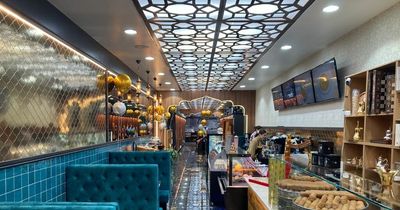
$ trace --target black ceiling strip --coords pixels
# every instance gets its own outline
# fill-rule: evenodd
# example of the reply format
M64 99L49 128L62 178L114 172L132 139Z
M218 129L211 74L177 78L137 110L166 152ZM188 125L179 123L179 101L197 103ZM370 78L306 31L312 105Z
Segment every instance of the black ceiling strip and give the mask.
M110 52L71 20L67 17L54 6L46 0L37 0L33 1L21 0L0 0L0 1L19 13L25 16L25 17L50 33L63 40L63 42L67 43L76 50L92 58L107 68L116 72L117 73L123 73L128 74L130 77L135 78L139 76L117 57Z
M151 27L140 5L138 0L132 0L133 4L137 11L140 15L141 16L144 23L145 24L148 31L158 48L158 49L162 56L164 61L167 65L169 67L170 67L168 60L165 55L165 54L162 50L161 45L160 47L159 41ZM174 79L178 87L179 91L183 91L182 90L171 68L169 68L169 72L170 72Z
M220 30L223 18L223 16L226 4L226 0L221 0L220 3L219 11L217 20L216 25L216 26L213 42L212 50L210 58L210 62L207 79L205 91L209 90L208 89L209 82L213 64L214 57L216 50Z
M260 60L274 45L281 37L282 35L286 33L286 32L293 24L308 8L308 7L312 5L312 3L316 0L309 0L302 9L299 10L299 14L298 12L295 17L294 17L289 21L287 22L288 24L284 30L274 39L272 39L272 41L270 45L264 50L256 60L250 67L246 72L236 83L230 90L231 91L241 82L252 69ZM297 3L299 0L295 2Z

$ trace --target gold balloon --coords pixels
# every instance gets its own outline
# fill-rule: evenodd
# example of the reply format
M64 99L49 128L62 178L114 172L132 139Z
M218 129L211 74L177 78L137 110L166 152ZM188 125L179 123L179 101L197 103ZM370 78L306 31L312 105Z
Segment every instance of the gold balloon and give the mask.
M204 135L204 131L202 130L198 130L197 134L200 138L201 137Z
M170 114L171 113L175 113L177 108L175 107L177 106L171 106L169 109Z
M115 85L117 88L121 93L125 93L128 92L131 85L131 80L129 76L125 74L120 74L116 76L115 81Z
M162 115L165 111L164 107L160 105L160 110L159 114Z
M203 119L202 121L201 119L201 124L204 126L208 125L207 124L207 120Z
M147 111L148 113L152 113L153 109L153 106L149 105L151 106L148 106Z
M207 116L211 116L212 113L211 110L207 110L206 113Z
M148 113L145 111L144 110L141 114L141 116L142 116L146 117Z
M135 112L131 109L128 109L126 112L126 114L133 114Z
M136 109L136 111L135 109L133 115L134 113L134 117L139 117L140 113L141 115L140 110Z
M156 121L161 121L162 120L162 116L161 115L157 115L154 117Z
M102 75L97 75L96 84L98 88L98 89L103 90L105 89L105 77L106 75L104 74ZM108 90L111 91L114 87L114 82L115 82L113 77L112 76L108 76L107 79L108 86Z
M202 110L201 112L201 116L206 117L207 115L207 111L206 110Z
M168 111L166 114L165 112L165 118L168 119L172 116L171 115Z
M147 130L140 130L139 133L140 135L144 135L147 134Z

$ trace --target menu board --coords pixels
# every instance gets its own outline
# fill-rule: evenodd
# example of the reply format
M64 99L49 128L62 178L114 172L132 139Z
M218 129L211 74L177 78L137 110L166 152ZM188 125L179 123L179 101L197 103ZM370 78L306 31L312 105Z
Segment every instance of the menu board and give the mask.
M272 88L272 92L274 108L276 110L283 110L285 108L284 106L282 90L282 88L280 85L274 88Z
M283 99L285 107L287 108L297 106L297 104L295 92L294 80L292 79L282 84Z
M311 74L311 71L308 71L304 73L295 77L294 80L295 89L297 104L300 105L305 105L315 103L314 91L313 86Z
M338 99L340 97L339 94L337 76L335 59L332 59L327 62L317 67L312 70L312 74L315 96L316 102L320 102L334 99Z

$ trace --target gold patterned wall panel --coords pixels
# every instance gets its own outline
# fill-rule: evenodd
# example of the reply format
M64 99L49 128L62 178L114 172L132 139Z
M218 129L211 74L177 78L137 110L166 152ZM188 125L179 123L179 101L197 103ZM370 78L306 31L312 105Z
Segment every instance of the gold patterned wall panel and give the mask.
M105 94L96 87L96 76L105 71L88 59L69 49L37 29L11 15L0 8L0 155L0 162L11 160L95 144L106 142L105 124Z

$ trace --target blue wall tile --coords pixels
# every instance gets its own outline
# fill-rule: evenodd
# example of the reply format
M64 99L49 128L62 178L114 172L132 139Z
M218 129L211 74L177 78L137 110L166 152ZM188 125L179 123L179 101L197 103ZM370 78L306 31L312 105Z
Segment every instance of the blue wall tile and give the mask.
M68 154L48 159L8 168L4 169L0 169L0 202L8 201L10 202L33 201L40 201L44 202L53 201L65 201L65 170L66 166L80 163L81 164L89 164L108 163L108 157L107 152L114 151L118 151L122 144L114 144L103 147ZM127 142L123 144L129 144Z

